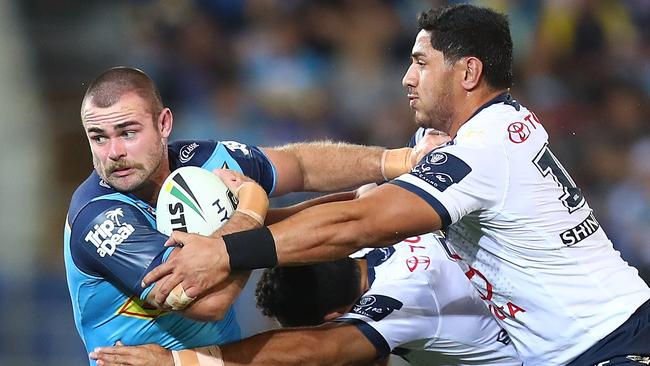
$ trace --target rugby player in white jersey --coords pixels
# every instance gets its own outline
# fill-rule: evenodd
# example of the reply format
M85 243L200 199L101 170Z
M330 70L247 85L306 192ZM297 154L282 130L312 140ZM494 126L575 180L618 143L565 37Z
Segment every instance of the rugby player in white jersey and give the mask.
M404 238L437 229L447 230L447 249L464 271L498 321L508 332L525 365L649 365L650 359L650 289L613 247L581 192L549 148L548 134L534 113L513 100L508 91L512 84L512 45L507 18L491 10L468 5L455 5L425 12L417 19L420 30L413 46L410 65L403 80L418 126L445 131L453 141L427 155L412 171L352 201L315 206L269 227L227 235L219 239L176 233L171 240L185 244L182 255L154 270L144 279L145 284L172 272L159 297L181 282L191 296L206 292L233 270L279 265L285 266L343 257L367 244L389 245ZM213 270L200 273L192 269L198 264Z
M221 358L226 366L253 364L272 365L326 365L370 363L384 359L394 349L410 361L411 352L417 352L418 364L479 365L521 366L507 334L492 317L463 273L448 257L434 234L426 234L407 239L391 247L364 251L355 255L361 259L346 258L336 261L296 267L278 267L266 270L257 286L256 294L258 305L266 315L274 317L285 327L300 327L321 325L325 320L333 320L319 327L295 328L269 332L220 347ZM203 350L168 351L159 346L149 345L137 347L119 346L99 349L91 355L102 366L127 365L150 366L173 365L173 360Z

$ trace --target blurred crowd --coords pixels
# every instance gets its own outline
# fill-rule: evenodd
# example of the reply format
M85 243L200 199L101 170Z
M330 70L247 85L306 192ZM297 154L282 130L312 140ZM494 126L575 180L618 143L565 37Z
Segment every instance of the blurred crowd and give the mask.
M52 180L58 194L52 196L51 219L46 226L48 243L42 262L62 268L61 229L70 194L93 168L79 119L79 104L88 82L105 68L120 64L142 68L158 83L165 103L174 111L174 137L231 140L266 146L301 140L330 139L395 147L405 144L415 129L401 80L407 66L415 33L415 18L420 11L445 3L441 1L401 0L139 0L110 2L87 0L27 0L20 3L21 13L36 54L36 71L46 103L48 122L55 134L51 148L56 168ZM498 9L509 16L515 51L514 97L535 112L551 135L550 144L594 209L596 216L626 260L635 265L650 283L650 125L646 119L650 94L650 0L495 0L473 2Z

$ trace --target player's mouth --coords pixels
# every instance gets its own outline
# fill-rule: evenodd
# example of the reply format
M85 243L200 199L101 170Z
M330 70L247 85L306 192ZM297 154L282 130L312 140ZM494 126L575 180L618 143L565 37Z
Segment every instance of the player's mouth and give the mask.
M134 168L130 167L119 167L121 168L113 169L111 171L111 175L113 175L119 177L124 177L130 174L134 171Z
M417 100L419 99L417 95L413 94L408 94L407 96L409 100L409 106L412 108L414 108L414 106Z

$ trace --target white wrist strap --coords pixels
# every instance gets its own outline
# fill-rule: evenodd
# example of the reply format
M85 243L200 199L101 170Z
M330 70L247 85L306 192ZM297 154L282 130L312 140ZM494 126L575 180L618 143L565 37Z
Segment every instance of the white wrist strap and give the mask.
M222 354L220 348L216 346L212 346L176 351L172 351L172 354L175 366L225 366L225 365L222 359Z

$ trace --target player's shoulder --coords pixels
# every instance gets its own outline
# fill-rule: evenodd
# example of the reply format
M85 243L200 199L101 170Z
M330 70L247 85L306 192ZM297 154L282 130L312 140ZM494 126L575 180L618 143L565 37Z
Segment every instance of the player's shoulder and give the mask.
M98 176L98 175L94 170L89 176L75 191L72 196L68 212L68 219L71 224L73 222L81 210L96 198L115 193L117 192Z
M502 94L479 108L475 113L459 130L454 143L463 146L470 147L503 149L504 146L516 145L527 140L535 132L546 137L546 132L536 116L524 106L519 103L508 94Z
M147 205L141 202L115 190L111 187L94 172L77 188L73 194L68 212L67 219L69 223L73 228L81 216L82 221L90 221L97 217L103 217L112 211L120 213L140 213L148 209Z
M202 166L214 153L219 143L218 141L210 140L179 140L170 142L168 146L169 158L171 165L175 167L190 166Z

